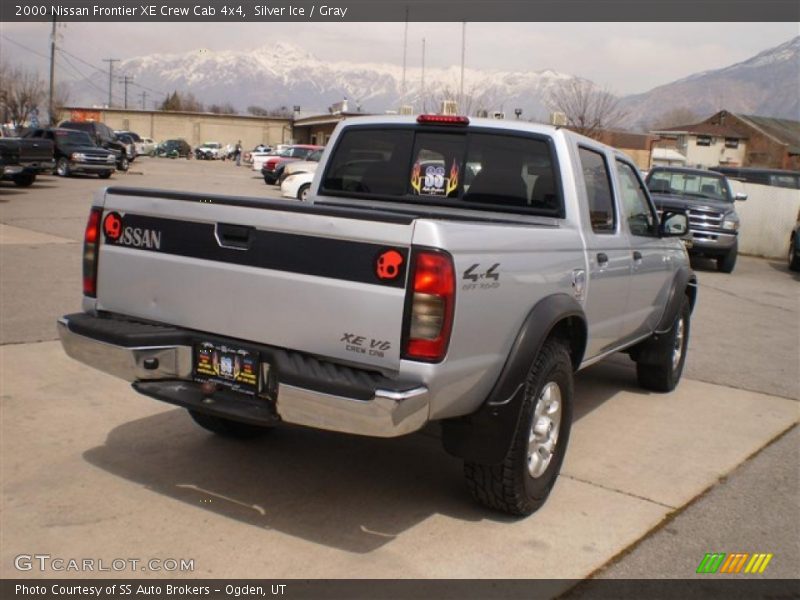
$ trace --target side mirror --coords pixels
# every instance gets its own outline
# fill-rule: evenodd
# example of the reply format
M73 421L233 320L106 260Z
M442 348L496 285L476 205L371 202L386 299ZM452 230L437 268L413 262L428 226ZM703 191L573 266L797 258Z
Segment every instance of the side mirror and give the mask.
M747 200L748 196L746 193L741 192L737 192L734 197L735 202L736 201L743 201Z
M660 237L681 237L686 235L689 231L689 224L687 215L682 212L675 212L663 211L659 226L659 233Z

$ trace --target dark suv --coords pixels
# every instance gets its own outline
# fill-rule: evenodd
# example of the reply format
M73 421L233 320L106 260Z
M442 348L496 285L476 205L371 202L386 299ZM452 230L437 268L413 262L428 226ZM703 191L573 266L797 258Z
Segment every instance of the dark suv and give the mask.
M735 211L734 200L746 200L746 194L734 194L726 177L720 173L707 170L673 167L655 167L649 171L646 180L647 185L659 213L665 210L677 210L686 211L692 236L692 244L689 250L690 254L712 258L716 260L718 270L725 273L731 273L735 266L738 253L738 240L739 218Z
M116 165L118 170L127 171L129 166L129 161L124 144L120 143L114 133L108 126L103 123L92 121L65 121L60 124L59 128L69 129L81 131L88 133L93 142L97 145L114 153L116 157Z
M55 173L62 177L67 177L74 173L83 173L94 174L103 179L109 178L115 169L116 155L110 151L96 146L87 133L70 129L54 128L52 129L36 129L27 133L26 137L51 140L53 142L56 162Z

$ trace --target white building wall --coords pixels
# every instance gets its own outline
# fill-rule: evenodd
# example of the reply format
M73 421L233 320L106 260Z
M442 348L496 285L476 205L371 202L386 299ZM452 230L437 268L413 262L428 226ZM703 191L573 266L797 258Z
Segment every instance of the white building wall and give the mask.
M739 253L781 259L787 255L789 237L800 211L800 190L737 182L749 196L745 202L736 202L736 210L740 218L739 243Z
M718 137L712 138L712 142L710 146L697 146L697 136L689 136L688 142L686 148L687 166L698 166L707 167L718 166L722 164L728 164L739 166L743 164L746 154L746 141L740 140L736 149L725 147L725 138Z

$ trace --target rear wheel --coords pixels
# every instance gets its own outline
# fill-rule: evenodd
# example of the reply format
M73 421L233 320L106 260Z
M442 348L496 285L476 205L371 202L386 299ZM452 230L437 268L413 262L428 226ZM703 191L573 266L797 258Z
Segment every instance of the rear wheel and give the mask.
M525 394L519 420L508 453L501 464L487 465L467 461L463 467L468 487L475 500L486 506L512 515L523 516L530 515L544 504L557 479L566 451L572 420L573 374L572 363L566 344L559 339L550 339L545 342L530 368L525 383Z
M298 190L298 194L297 196L299 200L305 202L307 199L309 192L310 188L310 184L305 184Z
M270 427L260 426L244 423L207 414L192 410L189 410L190 415L195 422L205 429L220 436L239 439L248 439L258 437L267 433L272 429Z
M646 389L659 392L668 392L673 390L679 382L685 362L689 337L691 309L688 298L684 296L681 307L669 331L661 336L651 339L645 343L655 345L654 351L645 353L648 358L647 362L637 362L637 379L640 386Z

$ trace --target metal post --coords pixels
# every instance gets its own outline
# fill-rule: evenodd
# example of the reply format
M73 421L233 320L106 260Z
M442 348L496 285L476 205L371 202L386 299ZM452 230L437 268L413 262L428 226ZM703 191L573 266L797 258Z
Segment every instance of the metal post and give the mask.
M56 29L57 23L54 15L52 23L50 57L49 82L48 111L49 122L52 127L56 122L54 111L54 87L55 65L56 37Z
M465 48L466 22L462 22L462 42L461 61L460 82L459 105L459 110L461 114L466 114L465 108L464 91L464 79L465 57Z
M115 59L110 58L102 60L109 63L109 77L108 100L108 107L110 108L112 105L112 93L113 71L113 64L120 61L120 59Z

